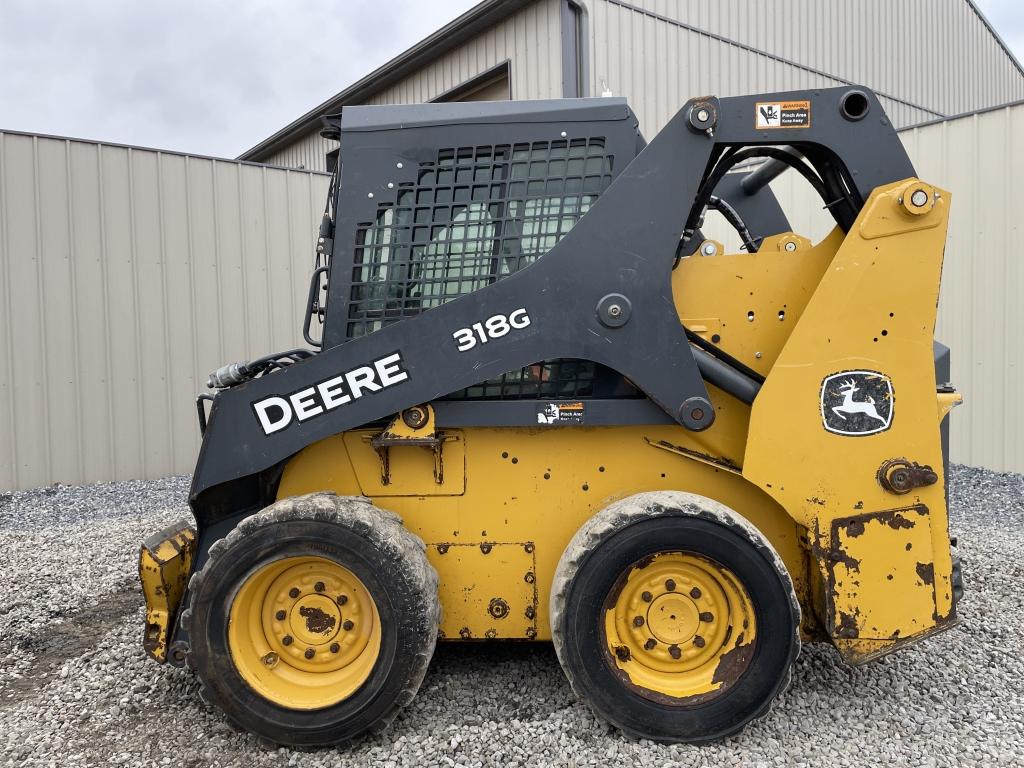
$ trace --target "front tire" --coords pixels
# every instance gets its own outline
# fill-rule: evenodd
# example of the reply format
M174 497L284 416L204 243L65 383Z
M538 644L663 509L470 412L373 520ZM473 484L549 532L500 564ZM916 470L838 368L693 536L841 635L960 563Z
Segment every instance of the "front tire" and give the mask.
M789 683L791 666L799 651L799 607L791 581L781 559L761 533L732 510L710 499L682 492L643 493L618 501L591 518L577 533L560 560L552 587L551 624L556 652L573 689L599 715L632 736L660 742L707 742L730 736L767 712L773 700Z
M436 643L440 615L437 574L427 561L423 542L403 527L399 519L362 499L323 493L283 499L247 519L210 548L208 561L190 582L190 601L182 620L189 635L189 662L202 682L202 698L223 710L232 722L274 744L313 746L344 743L365 732L382 730L414 696L423 680Z

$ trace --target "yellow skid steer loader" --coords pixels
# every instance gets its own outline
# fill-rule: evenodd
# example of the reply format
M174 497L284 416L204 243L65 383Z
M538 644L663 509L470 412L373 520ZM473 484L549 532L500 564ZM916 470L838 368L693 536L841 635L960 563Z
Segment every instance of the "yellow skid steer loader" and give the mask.
M197 402L203 441L189 498L197 526L175 525L143 543L139 568L149 610L143 643L152 659L195 669L205 697L236 724L276 744L333 745L385 727L416 694L438 641L552 641L572 688L600 715L629 734L662 742L718 740L764 714L787 683L802 641L830 641L849 664L865 662L954 625L961 580L947 530L945 415L961 398L949 384L949 351L932 339L951 194L918 177L875 95L863 87L690 100L648 145L622 98L347 108L325 121L325 135L340 139L303 328L309 346L218 369ZM802 175L836 225L818 244L793 231L768 182L784 171ZM743 248L730 254L700 231L710 210L734 227Z

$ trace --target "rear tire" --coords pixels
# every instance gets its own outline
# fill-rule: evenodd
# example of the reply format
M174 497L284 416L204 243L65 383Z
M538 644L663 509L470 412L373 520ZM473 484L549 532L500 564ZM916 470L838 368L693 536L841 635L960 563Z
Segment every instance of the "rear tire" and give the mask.
M561 558L552 587L551 622L555 650L574 691L599 715L632 736L660 742L707 742L730 736L767 712L774 698L788 686L792 664L799 651L799 606L786 567L764 536L735 512L716 502L687 492L643 493L621 500L595 515L578 531Z
M427 561L423 542L403 527L398 517L361 499L322 493L284 499L245 520L210 548L208 561L190 582L189 605L181 619L189 635L189 663L202 681L202 699L219 707L234 724L275 744L308 747L344 743L366 732L383 730L414 697L424 677L436 643L440 616L437 574Z

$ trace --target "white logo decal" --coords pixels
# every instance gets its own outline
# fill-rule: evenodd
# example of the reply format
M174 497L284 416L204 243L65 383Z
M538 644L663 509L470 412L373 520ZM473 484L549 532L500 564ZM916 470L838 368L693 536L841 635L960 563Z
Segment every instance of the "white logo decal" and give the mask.
M826 377L821 388L821 414L825 430L836 434L852 436L870 435L888 429L892 422L894 411L894 391L891 380L885 375L875 371L857 370L839 372Z
M365 365L357 367L342 374L324 380L286 396L269 396L252 403L253 410L264 434L269 435L284 429L295 420L302 422L349 403L362 397L393 386L409 379L409 373L404 369L401 354L396 352Z

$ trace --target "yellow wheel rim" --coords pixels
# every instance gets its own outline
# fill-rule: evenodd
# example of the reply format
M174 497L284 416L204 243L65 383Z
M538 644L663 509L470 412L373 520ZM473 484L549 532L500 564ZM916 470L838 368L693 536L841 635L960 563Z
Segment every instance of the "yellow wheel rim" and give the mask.
M605 603L604 629L609 661L636 693L657 702L691 706L719 695L745 672L752 658L757 631L752 601L745 587L731 571L703 556L685 552L663 552L635 563L615 584Z
M376 605L362 582L348 569L331 560L318 557L292 557L268 563L249 575L237 592L231 604L228 629L228 644L233 664L248 685L267 700L289 709L316 710L343 701L357 691L373 670L380 653L381 624Z

